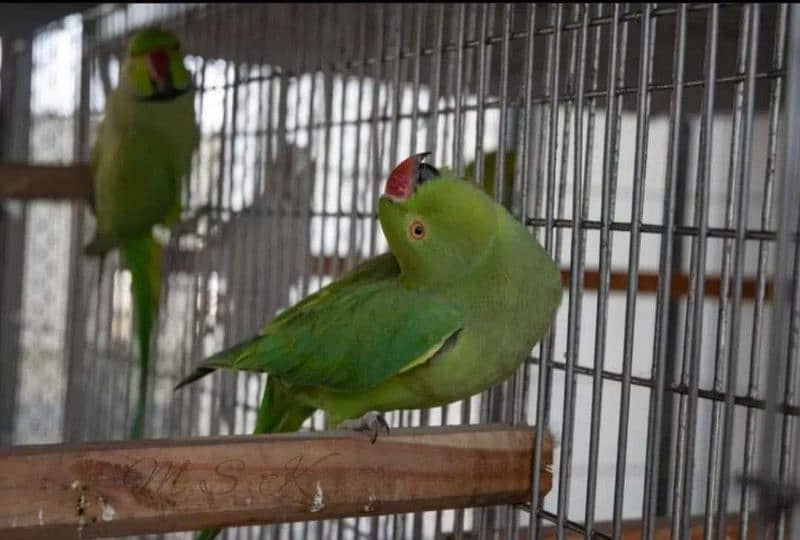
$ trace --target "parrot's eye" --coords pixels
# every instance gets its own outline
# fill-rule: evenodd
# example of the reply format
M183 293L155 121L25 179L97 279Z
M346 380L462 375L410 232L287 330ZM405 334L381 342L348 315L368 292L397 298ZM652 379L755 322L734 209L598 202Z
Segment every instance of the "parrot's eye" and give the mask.
M432 166L426 163L421 163L418 168L417 186L421 185L431 179L440 176L440 172Z
M420 240L424 238L426 233L424 224L417 220L413 220L409 226L409 234L412 238L416 240Z

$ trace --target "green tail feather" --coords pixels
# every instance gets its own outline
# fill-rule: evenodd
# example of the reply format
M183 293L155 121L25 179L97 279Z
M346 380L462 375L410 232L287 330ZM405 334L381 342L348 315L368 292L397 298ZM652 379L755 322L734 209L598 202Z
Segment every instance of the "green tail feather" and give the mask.
M122 248L122 256L124 264L131 274L132 283L131 285L136 326L136 334L139 352L139 377L135 413L130 435L131 439L141 439L144 429L144 420L147 397L150 354L150 336L158 307L160 288L160 264L161 248L150 235L127 242Z
M258 341L261 337L257 335L253 338L236 345L230 348L219 352L209 357L176 385L174 389L175 391L203 377L212 373L220 368L230 369L234 368L233 364L240 355L252 344Z
M254 434L290 432L297 431L308 417L313 413L314 409L300 405L293 401L289 392L281 383L269 376L264 392L255 425ZM197 536L197 540L213 540L223 529L205 529Z

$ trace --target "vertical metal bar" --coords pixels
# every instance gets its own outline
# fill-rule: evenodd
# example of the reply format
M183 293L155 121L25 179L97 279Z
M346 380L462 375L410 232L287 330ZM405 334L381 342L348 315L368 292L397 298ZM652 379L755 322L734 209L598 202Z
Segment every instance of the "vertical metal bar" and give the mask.
M314 161L313 145L314 136L315 114L314 97L316 93L317 70L315 62L317 58L313 55L311 46L304 47L304 51L309 83L306 133L310 158ZM301 296L306 296L310 291L311 265L311 256L313 214L311 207L311 201L303 201L301 216L306 222L308 229L308 249L303 266L303 283ZM318 35L323 31L321 17L314 17L322 8L315 5L315 10L307 17L303 17L303 25L307 25L309 20L313 21L313 26L309 24L314 33L309 32L309 35ZM313 186L310 191L313 199Z
M420 107L419 99L420 93L420 75L421 69L423 48L422 43L422 39L424 16L424 9L422 5L417 4L414 11L415 15L414 20L414 35L412 77L412 102L410 140L410 153L414 154L418 152L417 145L418 133L417 135Z
M463 134L465 127L463 107L464 103L464 87L471 86L472 65L471 61L474 56L467 51L466 39L472 35L466 31L466 4L459 4L459 22L455 29L457 34L456 43L456 64L451 68L455 75L455 103L453 143L453 161L456 174L463 175L464 171L464 141ZM480 51L477 60L482 70L485 60L484 49L481 43L485 40L487 7L484 3L477 32L478 46ZM462 508L457 508L454 514L454 535L457 540L464 538L466 511ZM460 403L460 424L466 424L470 423L472 413L471 406L471 398L465 398ZM483 509L477 509L473 514L473 530L480 536L483 523ZM478 12L477 4L470 18L470 27L474 29L474 20ZM475 130L478 137L482 129L479 125ZM481 98L477 97L479 107ZM446 416L446 407L442 414ZM485 399L481 395L481 403ZM469 70L466 75L464 70Z
M346 247L348 253L346 258L340 256L341 239L342 239L341 229L349 221L351 230L355 228L355 222L344 217L343 212L344 204L343 200L345 177L345 149L347 138L346 126L347 122L346 114L347 108L347 92L349 85L349 80L347 68L339 70L338 77L340 81L339 122L338 136L339 142L338 168L337 197L335 215L335 232L333 256L334 256L333 275L338 276L346 269L342 267L346 261L352 258L355 246L351 242ZM340 24L347 36L355 36L352 26L352 18L345 16ZM345 58L350 58L346 53L347 47L345 45ZM350 190L355 193L355 184Z
M500 112L497 156L495 162L495 199L504 202L506 197L505 188L505 160L507 141L508 90L509 56L512 16L512 4L503 4L503 10L502 41L500 79ZM507 186L511 190L513 195L513 186ZM476 171L483 170L476 167Z
M84 209L77 204L72 209L70 237L69 289L67 301L67 311L68 317L65 327L65 342L67 369L67 388L66 393L63 431L65 440L72 441L78 440L82 409L81 405L85 403L82 397L86 390L82 382L86 367L85 351L83 345L85 319L78 314L85 311L88 303L83 299L84 271L80 260L82 248L81 244L84 221ZM88 57L89 41L94 36L96 19L84 16L82 22L82 39L80 85L79 89L80 101L76 113L77 117L74 147L74 158L84 159L88 138L88 121L90 114L89 100L91 69L91 64Z
M744 278L745 246L749 197L748 189L751 170L754 108L759 26L760 4L750 6L747 23L750 29L745 87L745 112L742 127L742 146L740 156L741 163L737 179L736 198L738 202L736 229L732 315L729 338L729 354L725 403L725 418L722 439L718 494L717 499L717 524L716 539L723 540L725 535L725 519L730 481L731 446L733 437L733 424L735 412L734 403L738 376L739 342L741 319L742 282Z
M444 50L445 5L441 4L438 8L438 12L436 28L436 36L434 46L435 50L433 62L433 79L431 85L431 95L429 103L428 120L428 124L426 132L426 146L433 154L434 161L437 162L444 159L444 150L440 151L440 147L438 143L439 107L439 103L441 92L441 75Z
M684 366L682 384L688 385L688 395L681 399L679 418L677 476L683 475L679 485L688 487L683 495L682 508L685 513L691 510L691 482L694 475L694 444L702 333L702 322L705 275L706 233L708 226L707 209L710 189L711 159L716 71L716 57L718 22L718 5L712 5L708 14L705 55L705 80L701 129L699 146L701 154L698 161L697 184L697 195L695 200L694 221L700 232L694 242L691 265L693 281L688 300L685 342L689 364L688 371ZM651 437L648 443L648 468L647 485L650 490L645 511L647 537L652 539L656 507L655 485L659 478L659 458L661 445L657 439L661 430L662 414L654 412L656 425L651 424ZM657 345L658 355L666 355L670 337L667 332L660 332ZM667 317L664 305L659 315ZM663 385L659 385L659 390L663 391Z
M571 36L570 40L568 69L566 79L566 86L563 106L564 110L564 120L561 138L561 148L559 174L559 179L556 191L557 204L556 215L560 220L565 218L567 174L571 132L571 124L569 119L573 113L578 38L575 31L570 31ZM558 228L556 232L554 258L556 263L560 266L562 254L563 237L565 232L564 228ZM573 4L573 16L577 19L578 11L578 4ZM552 393L552 380L549 388Z
M787 531L793 531L787 524L789 514L794 504L794 512L798 514L798 493L800 493L800 482L792 482L791 475L800 473L800 467L796 453L797 443L794 439L793 433L797 428L798 416L786 411L783 415L783 419L780 432L780 458L778 471L779 485L777 492L791 494L785 498L788 500L774 509L777 514L777 540L782 540L786 537ZM793 267L795 279L792 312L789 322L790 332L788 353L786 357L785 378L785 386L783 394L783 401L786 407L797 405L798 385L798 375L800 360L800 244L795 240L795 250ZM794 232L800 235L800 220Z
M323 87L323 100L322 153L322 188L321 213L318 217L320 225L319 234L319 256L326 256L326 230L328 226L328 203L330 184L330 162L333 97L333 73L328 56L334 47L336 22L335 17L337 6L331 4L322 6L322 34L321 41L323 49L320 55ZM322 278L321 270L318 277ZM322 285L320 281L320 289Z
M394 55L393 83L391 91L393 95L392 114L390 122L390 140L389 159L391 168L398 160L398 143L399 121L401 101L401 91L400 82L401 70L403 15L403 5L397 5L394 17L390 19L391 22L390 31L395 41L394 48Z
M213 204L216 209L214 217L217 225L223 224L224 201L225 167L229 153L227 141L227 129L229 113L229 91L227 69L227 63L224 68L223 108L221 126L219 134L220 153L219 162L215 176L217 180L209 185L215 199ZM214 395L214 401L217 408L217 414L211 414L211 434L218 434L220 430L220 420L223 410L221 391L222 386L226 383L228 374L215 374ZM218 287L215 300L218 314L224 310L224 300ZM223 21L218 17L213 30L215 39L219 39L220 27ZM219 269L217 261L211 261L211 267ZM220 258L219 254L215 252L216 259ZM225 274L218 271L218 277ZM223 250L225 246L221 246L219 250ZM226 336L224 344L228 344Z
M384 41L385 27L385 7L378 4L376 16L377 22L376 47L377 55L374 72L374 82L372 95L373 103L371 119L372 123L370 137L370 147L374 174L372 186L372 199L371 212L374 213L377 208L378 192L378 184L382 170L381 153L383 139L379 129L379 114L380 88L382 84L382 71L385 55L385 45ZM376 236L376 218L370 217L370 243L369 254L373 256L375 252ZM379 517L371 517L370 522L370 530L371 538L378 538Z
M589 540L593 537L597 488L597 477L602 400L603 374L605 362L609 285L610 285L611 247L611 237L610 226L613 216L611 210L615 184L612 180L614 160L612 156L619 151L618 141L616 137L616 126L619 121L616 109L616 88L620 83L618 76L618 67L625 62L620 61L619 32L620 4L614 3L613 8L610 35L610 46L607 85L603 161L600 241L599 252L600 256L599 265L600 282L598 289L596 316L597 326L595 334L595 353L592 394L590 435L589 442L589 459L587 477L586 528L584 537ZM647 55L641 54L640 64L645 65ZM644 98L640 87L640 99Z
M370 149L371 162L373 167L373 175L371 188L372 194L372 204L369 211L373 212L377 209L378 191L378 183L380 179L382 165L379 158L380 154L379 123L378 117L379 113L380 91L382 84L382 71L385 48L384 39L384 6L379 4L375 6L376 12L376 60L373 73L372 110L371 114ZM376 242L375 218L369 220L369 234L370 242L369 253L374 255Z
M551 49L548 61L548 72L552 74L548 79L547 94L549 98L548 108L547 137L542 137L542 144L547 143L547 156L545 198L545 249L550 253L557 265L560 265L561 253L560 247L563 229L554 227L556 216L563 217L563 203L564 197L563 182L557 183L558 129L560 112L559 107L561 99L560 77L561 51L564 4L558 4L553 15L553 26L554 32L550 40ZM544 397L543 401L544 413L542 425L549 425L552 401L553 379L553 370L542 366L542 371L545 375ZM555 335L557 329L553 328L543 341L542 349L543 357L547 357L547 363L551 362L554 353ZM563 145L567 143L569 132L569 126L566 121Z
M513 8L512 4L504 4L503 8L500 71L500 112L497 157L496 155L495 198L505 205L509 211L513 213L513 198L514 188L513 184L514 170L508 171L512 179L512 185L506 186L504 181L506 173L505 166L505 160L508 135L508 88L510 41L512 28ZM516 401L518 395L517 391L525 368L522 366L513 373L511 378L502 384L503 393L499 396L500 402L499 421L506 423L514 423L515 419L514 410L522 404ZM500 510L500 519L498 527L507 540L511 540L516 535L517 523L517 514L511 506L507 505ZM511 144L515 142L516 137L512 137Z
M494 5L483 3L481 7L481 14L478 29L478 82L476 112L476 177L483 177L483 170L484 154L483 147L485 132L485 116L486 88L487 80L491 75L491 53L487 43L494 28ZM495 506L487 506L474 509L473 514L477 527L473 526L473 534L476 528L480 538L487 538L494 533L497 519ZM496 416L500 385L495 385L481 394L480 399L479 423L487 423L499 420ZM468 407L467 416L461 423L469 423L471 419ZM465 400L464 404L469 405L472 400Z
M444 87L445 88L443 97L444 105L442 112L444 119L442 122L441 131L442 162L455 163L453 152L454 141L450 138L455 125L456 119L455 108L459 106L457 93L458 89L454 81L456 77L456 64L452 61L451 54L446 54L444 62L446 63L444 78L445 78ZM448 18L449 24L447 39L452 40L457 43L457 39L458 25L452 23L454 10L458 7L454 5L449 5L450 7ZM445 47L443 54L448 53L452 45L449 42ZM455 99L454 105L450 106L451 99ZM457 97L452 97L455 92Z
M591 540L594 530L595 508L597 493L597 468L600 445L600 430L603 383L603 371L605 364L606 337L608 321L608 296L611 265L611 201L614 197L612 180L613 168L612 154L617 150L615 134L615 127L618 120L615 109L617 78L617 71L619 64L619 27L620 5L614 4L611 18L610 39L608 61L608 88L606 96L605 145L603 152L603 161L602 198L600 214L600 260L599 267L600 281L597 294L597 327L595 331L595 349L594 371L592 378L591 424L589 436L589 461L586 486L586 531L583 535L587 540ZM640 104L647 96L645 79L643 92L640 77L639 96ZM646 57L643 53L640 57L640 65L647 66ZM637 161L641 154L637 147L636 156ZM639 170L635 163L634 169ZM639 132L637 127L637 142Z
M258 208L262 215L258 225L258 230L261 241L258 260L268 270L262 281L260 295L261 305L261 316L267 320L271 318L277 306L278 300L275 289L278 278L275 262L275 252L279 243L276 210L276 194L281 192L276 187L276 174L269 174L265 171ZM275 104L275 66L269 65L262 68L264 75L263 88L260 94L260 99L264 104L260 130L262 137L259 146L259 153L263 155L264 166L270 169L276 167L275 158L278 154L275 149L275 128L273 123ZM274 533L274 528L271 526L266 528L270 533Z
M194 282L195 290L199 297L194 303L192 319L195 323L192 334L190 352L193 359L201 355L201 342L204 336L204 325L198 321L205 320L204 316L207 312L208 294L208 280L210 273L207 267L208 257L204 256L192 267L196 275ZM193 435L200 433L196 413L199 409L200 385L192 385L187 389L189 393L188 402L188 422L190 426L188 434ZM199 93L197 100L197 112L198 118L203 118L205 99L205 80L207 69L207 60L202 57L198 71L195 76L198 81ZM203 150L203 135L201 122L200 133L201 141L195 156L195 164L193 168L196 178L200 180L200 168L203 163L203 158L206 154ZM207 204L211 201L202 194L198 186L195 196L198 200L198 205L201 201ZM203 225L208 225L209 221L206 217L203 221ZM202 226L198 220L198 228Z
M188 372L188 367L199 356L197 335L201 325L200 306L204 299L203 286L204 280L200 266L195 259L190 265L191 281L187 285L185 311L187 315L184 327L184 339L181 362L175 375L175 384L179 376ZM197 406L197 384L174 397L178 400L178 430L181 435L190 436L195 434L197 426L194 416ZM184 195L184 202L187 208L194 210L200 206L201 196L194 185L199 182L199 169L202 162L203 135L201 127L200 142L193 156L189 176ZM200 58L192 73L195 92L195 108L197 118L203 118L205 58ZM190 232L200 235L204 219L198 216ZM184 46L191 51L194 44L193 36L189 35ZM185 11L184 26L188 26L192 19L189 15L191 11Z
M414 154L420 151L417 147L419 114L420 105L419 101L420 91L420 76L423 48L423 39L422 41L424 14L424 6L417 4L414 11L415 16L413 49L414 53L413 69L412 98L412 112L410 140L410 152ZM425 514L421 512L414 512L412 520L412 538L421 538L423 535L423 531L425 519ZM421 411L421 425L427 425L427 411Z
M593 29L592 46L593 53L589 70L589 87L592 94L589 99L587 118L585 159L582 165L584 169L582 215L589 216L591 195L593 182L593 161L595 148L594 143L597 106L598 77L600 72L600 52L602 44L602 27L598 25ZM581 228L581 238L584 248L581 252L579 264L584 268L586 263L586 244L587 232L585 228ZM583 291L584 287L585 272L580 272L578 279L578 289ZM603 13L603 8L602 4L596 4L596 17L601 17ZM583 296L578 300L581 314Z
M748 396L757 399L759 392L762 348L766 321L764 314L767 280L767 259L769 255L770 243L759 240L756 294L754 310L748 389ZM771 83L769 110L769 127L764 192L761 211L761 230L768 230L773 222L773 201L777 162L779 114L783 77L778 75ZM777 9L774 47L773 52L772 70L780 74L784 68L784 52L788 6L782 3ZM746 425L743 476L748 479L753 473L755 448L756 411L748 406L746 413ZM743 482L740 504L741 534L744 539L749 537L750 521L751 487L749 483Z
M793 4L789 8L789 24L786 56L787 60L786 87L782 117L785 123L782 170L780 175L781 181L775 191L777 211L777 236L775 250L773 281L774 286L770 340L770 353L767 359L766 407L760 443L760 509L765 510L773 509L776 504L776 492L783 486L780 465L791 449L778 443L776 434L781 432L777 408L782 379L782 362L787 361L787 368L797 367L798 357L790 358L791 320L797 321L791 301L793 288L800 288L797 278L787 260L793 249L798 249L792 240L798 223L798 206L795 202L800 199L800 156L797 151L800 139L800 45L800 9ZM758 531L762 532L773 516L763 511L756 513ZM795 508L792 529L796 533L800 525L800 513ZM784 398L788 397L789 385L788 380ZM786 410L784 414L784 423L788 422Z
M364 95L364 85L366 73L367 55L366 39L367 27L366 7L362 4L358 9L358 31L359 39L358 56L360 63L357 92L357 102L355 118L355 140L353 168L353 185L351 201L350 251L350 259L349 263L351 268L361 259L361 244L357 245L357 236L361 223L358 213L358 199L361 174L361 144L362 122L362 110Z
M534 122L532 120L533 109L532 105L533 97L533 78L535 63L536 4L529 4L527 35L527 46L524 79L524 120L522 130L521 155L522 159L521 168L521 208L522 224L527 223L529 204L529 192L531 177L530 170L532 166L531 159Z
M724 393L723 382L725 374L725 357L731 345L728 341L727 330L730 316L731 254L734 245L730 239L724 239L720 276L721 281L715 342L716 347L713 391ZM743 118L745 102L745 82L739 82L735 89L734 105L725 213L725 227L733 228L735 204L735 182L739 175ZM721 419L722 411L721 404L715 400L712 404L711 428L709 454L708 479L706 493L706 503L707 513L713 515L713 510L716 506L716 501L720 454ZM737 58L737 72L741 73L746 70L747 50L751 28L748 23L750 10L752 6L748 4L743 7L740 28ZM681 512L681 530L688 530L688 514ZM706 536L713 537L713 521L710 521Z
M488 3L483 3L480 7L479 23L478 28L478 60L476 118L475 165L475 170L476 180L483 175L483 142L485 126L485 109L486 79L490 72L487 68L488 61L487 56L487 44L490 13Z
M575 133L574 149L571 252L570 256L571 266L570 279L564 402L559 473L557 536L559 540L564 539L564 527L568 514L568 498L570 491L574 415L575 411L575 390L576 378L574 369L579 357L581 305L582 291L579 287L584 268L582 263L584 247L582 230L584 178L583 163L583 115L586 59L589 16L589 6L585 3L582 7L581 27L578 39L578 62L577 83L575 87L575 107L574 111Z
M237 143L240 138L238 126L240 114L241 88L240 62L235 54L238 47L234 46L234 59L227 62L226 85L231 87L231 111L229 119L229 131L226 137L229 149L226 159L220 165L228 170L222 177L224 184L220 189L224 190L224 207L228 216L232 219L234 210L234 186L237 180L234 174L234 165L237 160ZM226 319L225 346L232 345L237 328L237 318L235 314L238 263L237 259L237 239L240 235L234 234L233 238L224 244L223 258L219 267L227 279L225 295L223 301ZM220 396L223 418L226 422L228 433L233 433L236 423L238 384L238 373L228 373L223 378L223 391ZM235 232L238 227L234 226L230 229ZM227 73L232 75L229 83ZM227 222L230 226L233 220Z
M247 296L253 297L249 289L251 285L252 251L246 247L252 245L250 219L251 210L248 206L247 172L241 177L235 180L232 174L232 181L238 181L241 200L232 211L232 221L236 218L236 239L232 242L233 254L232 278L239 282L233 284L235 306L247 306ZM250 63L241 59L237 64L236 69L239 74L237 85L240 97L237 104L240 111L234 125L241 151L240 156L234 156L232 171L238 161L245 171L252 166L247 161L248 157L250 116L248 112L250 97ZM234 423L232 429L234 433L244 431L248 408L247 380L251 378L253 374L239 373L235 380L237 391L235 402ZM247 25L253 21L252 6L241 6L242 16L238 18L234 32L239 36L234 47L234 53L237 60L242 58L242 36L246 35ZM252 310L243 309L236 312L234 334L237 341L243 338L250 329ZM250 196L254 201L257 193L254 181ZM281 101L285 100L285 94L281 92ZM283 223L278 223L279 234Z
M651 425L660 421L663 402L664 368L666 351L665 332L668 314L667 306L672 270L673 227L675 220L675 196L677 180L683 94L684 59L686 44L686 4L679 6L673 62L673 78L674 86L670 119L670 138L668 152L663 220L664 228L661 243L661 254L658 297L656 311L656 334L655 341L658 346L655 362L656 395L651 417ZM628 440L628 421L630 409L630 390L636 298L638 283L640 239L640 228L642 217L642 199L644 192L644 175L638 181L634 180L633 205L631 211L630 256L628 267L628 286L625 299L625 333L623 349L622 390L620 401L620 416L616 479L614 497L614 538L620 538L622 531L622 501L625 488L625 474ZM654 442L658 430L654 425L649 434L653 436L648 447L653 449L655 454L648 455L647 463L652 468L657 467L658 457ZM642 19L643 26L649 15L649 5Z
M462 3L458 7L458 14L456 46L456 69L455 92L454 131L453 152L453 168L457 175L463 175L463 113L462 109L463 105L463 76L465 47L466 5Z
M562 4L551 8L551 19L553 23L554 31L550 39L548 66L551 70L549 87L550 99L550 115L547 174L545 232L545 249L553 256L554 208L554 190L556 161L559 89L559 55L561 40ZM541 355L539 365L536 417L536 434L534 448L533 479L532 486L538 486L541 480L542 448L548 409L549 363L552 355L553 337L553 330L551 330L540 345ZM529 535L529 540L539 539L540 529L539 513L541 502L537 487L532 489Z
M268 28L269 20L266 12L268 8L262 7L258 12L249 17L251 23L248 30L248 36L260 36L262 51L255 66L258 79L255 90L257 102L257 108L254 120L254 130L252 135L255 152L253 196L248 223L248 230L252 230L252 240L257 246L247 264L253 271L252 283L253 287L248 308L251 316L249 323L246 327L249 333L254 332L264 321L267 317L263 306L259 306L263 301L267 278L263 272L257 271L263 260L263 245L261 241L264 224L268 221L262 213L265 208L264 201L266 194L266 170L270 158L261 151L265 144L266 130L264 125L272 108L265 103L265 92L267 68L267 58L266 53L269 49L270 31L260 32L258 30ZM254 421L257 414L258 401L265 385L265 375L253 373L251 377L246 377L245 395L249 397L249 388L252 382L256 382L255 402L252 406ZM262 527L258 529L259 537L265 536L266 528ZM244 431L251 432L250 422L245 421ZM296 10L292 8L293 24L297 24ZM289 189L294 194L295 186L293 181ZM291 261L293 267L296 262L296 258L292 256Z

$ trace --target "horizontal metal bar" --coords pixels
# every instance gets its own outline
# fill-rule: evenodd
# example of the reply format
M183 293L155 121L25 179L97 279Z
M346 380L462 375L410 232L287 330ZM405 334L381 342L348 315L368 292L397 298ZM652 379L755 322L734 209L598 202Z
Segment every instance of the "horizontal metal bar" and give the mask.
M83 164L53 166L12 164L0 164L0 198L41 199L88 199L91 192L91 182L88 166ZM748 229L745 235L746 240L774 241L776 236L774 231ZM318 212L310 215L324 217L342 217L375 218L375 213L354 212ZM302 212L273 212L245 207L235 213L272 215L301 217ZM708 236L712 238L735 238L736 230L732 228L708 228ZM675 226L674 233L679 236L698 236L699 228L691 226ZM642 223L641 233L662 234L663 225ZM601 230L602 222L594 220L582 220L581 227L586 230ZM612 222L610 226L612 231L630 232L631 228L630 222ZM571 219L556 219L552 222L556 228L570 228L574 225ZM530 218L526 223L531 226L540 227L546 224L544 218ZM230 208L214 207L210 211L234 212ZM795 242L800 241L800 235L795 235Z
M775 231L748 229L745 233L745 238L749 240L774 241L776 237ZM708 227L708 236L712 238L735 238L737 229ZM691 237L699 235L699 227L675 225L674 230L674 235ZM642 233L663 234L663 225L642 223L640 229ZM612 231L631 232L631 222L612 222L610 227ZM585 220L579 225L584 229L599 230L603 224L599 221ZM558 228L570 228L574 226L572 219L555 219L552 224ZM545 218L532 218L528 220L527 225L541 227L546 225ZM795 235L794 242L800 242L800 235Z
M466 39L462 42L443 44L441 48L437 47L423 47L418 51L411 49L402 50L399 55L395 53L388 53L377 57L369 57L365 59L354 59L342 62L329 62L309 68L311 71L334 70L356 70L362 67L375 65L377 63L393 63L399 57L401 61L419 57L431 56L440 52L444 54L453 53L463 50L477 49L482 43L487 46L502 44L505 38L511 42L528 38L529 30L511 31L508 37L503 34L495 34L489 35L482 39ZM119 41L117 37L107 42L93 44L89 51L95 53L107 50L116 51L119 47ZM663 7L651 10L651 19L656 19L670 15L674 15L678 9L673 7ZM612 17L607 16L591 17L588 24L589 28L611 25ZM639 20L643 17L641 11L630 11L619 14L619 23ZM534 36L549 36L555 32L555 26L551 24L534 29ZM573 22L560 24L562 32L578 31L581 27L581 23ZM687 12L699 12L710 9L711 3L688 5ZM740 7L735 5L721 5L720 8L735 8Z
M227 207L206 207L210 213L219 212L229 219L228 215L249 215L291 217L299 218L306 216L299 210L293 211L271 211L248 207L237 210ZM328 217L374 219L378 216L373 212L347 212L343 211L335 212L310 212L311 217ZM748 229L745 234L746 240L763 241L775 241L776 233L770 230L754 229ZM732 228L709 227L707 236L711 238L735 238L736 230ZM673 233L678 236L694 237L699 234L699 227L676 225ZM663 234L663 225L643 223L641 227L641 232L651 234ZM611 231L626 232L631 232L631 222L611 222L610 227ZM583 230L601 230L602 222L594 220L583 220L580 225ZM575 225L571 219L554 219L553 227L570 229ZM528 218L527 226L542 227L546 225L544 218ZM795 234L794 242L800 242L800 234Z
M270 81L273 77L278 78L282 76L289 78L295 78L299 75L288 71L278 75L244 77L233 83L226 83L198 88L197 91L208 92L235 88L247 84ZM318 128L339 125L360 125L374 118L370 117L360 117L354 120L346 120L329 124L316 123L311 125L300 125L299 129ZM746 73L736 73L731 75L721 76L714 79L715 88L722 85L741 83L746 79ZM756 73L754 78L758 81L767 81L781 78L785 76L785 69L773 69ZM664 92L671 92L675 87L670 83L657 83L651 82L645 87L649 93ZM630 86L618 86L612 91L617 95L636 95L639 90L636 85ZM576 92L567 91L559 93L558 103L570 103L578 97ZM601 98L607 95L608 89L600 89L582 92L583 98ZM683 83L683 88L704 88L706 84L705 78L688 80ZM487 96L482 102L484 108L491 109L500 107L500 98ZM530 100L531 104L541 104L548 103L552 98L546 93L531 96ZM524 102L520 99L510 95L507 99L507 105L523 106ZM458 113L455 107L443 107L438 109L438 113ZM479 105L472 105L462 104L462 111L476 111ZM395 117L389 115L376 117L378 121L389 122ZM413 113L397 114L398 119L412 118ZM432 114L430 110L426 112L417 111L418 116L426 116Z
M488 426L398 429L371 445L366 435L329 432L173 440L8 447L0 451L0 536L6 540L69 537L90 538L187 530L212 527L324 519L493 504L523 504L529 497L534 432L531 428ZM549 492L551 481L552 440L545 443L546 470L542 472L542 494Z
M634 519L622 520L621 539L626 540L640 539L642 532L642 521ZM703 538L703 515L691 517L687 540L698 540ZM611 522L597 523L590 538L600 540L609 540L613 538L610 533L612 526ZM655 538L659 539L668 538L671 528L670 518L661 518L656 520L655 527ZM586 530L585 526L573 520L565 520L565 528L574 533L579 533L580 537L584 537ZM730 538L737 538L739 533L739 525L736 520L730 519L726 531ZM548 540L556 538L556 527L544 527L539 540ZM556 514L542 510L539 515L546 521L555 523L557 519ZM526 529L520 529L515 538L528 538ZM518 505L517 509L528 512L529 507ZM578 538L578 534L567 536L569 539ZM609 535L596 530L609 530ZM466 534L465 539L469 539L473 537ZM449 540L450 536L444 537Z
M734 399L734 404L753 409L765 409L765 401L748 396L737 395ZM718 402L724 402L726 394L718 391L701 389L697 392L700 398ZM651 388L655 387L655 380L651 378L632 375L631 379L632 385ZM778 411L782 414L793 416L800 416L800 406L794 405L787 405L783 403L778 406ZM665 391L675 394L686 395L689 387L682 385L669 384L665 386ZM602 370L602 379L617 382L622 382L622 374L620 373ZM591 376L595 373L594 368L583 366L575 366L576 374ZM564 370L567 365L563 362L552 362L553 368ZM538 358L529 356L528 361L534 364L538 364Z

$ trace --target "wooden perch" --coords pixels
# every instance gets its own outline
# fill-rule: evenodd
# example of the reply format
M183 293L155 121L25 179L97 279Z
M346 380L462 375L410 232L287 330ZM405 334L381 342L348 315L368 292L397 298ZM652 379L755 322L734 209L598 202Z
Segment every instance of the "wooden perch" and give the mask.
M61 199L88 200L91 192L91 179L88 165L81 164L56 166L7 163L0 163L0 198L39 199Z
M395 429L371 446L366 436L344 432L309 433L172 440L8 447L0 451L0 537L7 539L93 538L199 529L212 526L228 526L310 520L522 502L529 501L534 430L501 426L460 426L440 428ZM547 493L551 486L552 441L545 439L541 493Z

